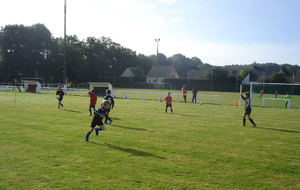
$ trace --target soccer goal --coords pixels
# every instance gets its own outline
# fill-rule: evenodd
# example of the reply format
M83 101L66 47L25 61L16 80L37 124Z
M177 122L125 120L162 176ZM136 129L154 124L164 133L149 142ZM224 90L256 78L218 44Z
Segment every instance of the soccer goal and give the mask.
M172 84L170 83L154 83L154 89L162 89L171 90L172 88Z
M261 106L266 107L281 108L285 108L286 101L288 104L288 108L293 107L294 102L293 99L298 99L298 98L300 94L300 84L290 83L261 83L253 82L251 83L250 84L250 97L252 101L251 101L253 106ZM290 98L286 98L287 94Z
M290 109L291 107L291 101L290 99L276 98L262 98L262 106L265 107L269 107L271 105L273 107L272 105L275 103L272 102L268 104L266 104L266 102L271 101L279 101L279 104L276 105L281 105L282 107Z

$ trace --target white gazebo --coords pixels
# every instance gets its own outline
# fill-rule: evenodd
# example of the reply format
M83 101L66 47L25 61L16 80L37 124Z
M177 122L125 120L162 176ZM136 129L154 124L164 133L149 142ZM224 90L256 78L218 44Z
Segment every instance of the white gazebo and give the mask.
M25 92L40 93L41 91L41 83L37 81L31 81L27 80L29 81L23 81L24 85L24 90Z
M108 89L111 90L111 96L113 96L114 98L113 87L110 83L106 82L88 82L90 90L91 90L95 89L94 90L98 97L99 96L103 96L103 98L106 94L106 90Z

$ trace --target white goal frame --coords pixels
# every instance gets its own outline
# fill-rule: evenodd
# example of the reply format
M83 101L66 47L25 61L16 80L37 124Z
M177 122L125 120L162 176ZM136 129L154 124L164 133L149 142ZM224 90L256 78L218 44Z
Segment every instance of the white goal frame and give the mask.
M286 102L287 101L288 102L287 107L289 110L291 107L291 103L290 99L275 98L262 98L262 106L265 107L265 101L268 100L274 100L285 101Z

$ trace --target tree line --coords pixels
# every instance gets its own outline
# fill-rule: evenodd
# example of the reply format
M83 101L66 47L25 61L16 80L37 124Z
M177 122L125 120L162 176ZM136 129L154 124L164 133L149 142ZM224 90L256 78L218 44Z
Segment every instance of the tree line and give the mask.
M1 28L0 39L0 46L1 50L0 57L0 71L1 75L0 80L8 82L16 78L25 77L45 78L47 82L62 82L64 69L63 66L64 57L63 59L64 48L66 52L66 74L69 80L75 83L79 83L87 81L97 81L101 78L106 77L119 76L124 72L126 68L131 67L136 68L136 77L141 78L145 76L152 66L157 65L175 65L180 75L191 69L202 65L202 61L196 57L188 58L180 54L168 58L163 54L146 56L142 54L138 54L133 50L126 48L106 37L102 37L98 39L94 37L89 37L84 40L79 40L76 35L66 36L66 48L64 45L64 38L54 38L49 30L42 24L37 24L32 26L16 25L9 25Z
M167 57L162 53L147 56L143 54L138 54L134 51L119 44L113 41L108 37L94 38L96 37L88 37L84 40L80 40L76 35L67 35L65 44L63 38L56 38L52 36L50 31L42 24L36 24L31 26L17 25L8 25L1 28L0 35L0 81L9 83L15 79L20 79L21 77L44 78L47 83L64 83L63 79L64 65L64 47L66 54L66 75L69 81L76 83L81 83L91 81L99 81L104 78L118 77L129 67L135 68L135 77L142 81L146 81L145 76L152 66L174 66L177 71L180 78L188 78L187 74L192 70L198 70L202 68L209 68L202 80L209 80L213 77L215 82L235 82L236 78L240 80L251 72L251 66L260 65L255 63L248 66L234 65L221 67L213 66L207 63L203 63L200 58L196 57L189 58L181 54L176 54L171 57ZM286 64L282 67L283 77L287 77L296 68ZM228 69L238 70L238 72L230 77L228 77ZM271 64L276 66L278 64Z

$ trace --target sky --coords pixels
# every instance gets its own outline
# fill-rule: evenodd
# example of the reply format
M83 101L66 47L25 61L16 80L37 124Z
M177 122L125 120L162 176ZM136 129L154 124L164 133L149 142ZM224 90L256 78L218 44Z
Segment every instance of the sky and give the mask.
M300 65L300 0L66 0L66 35L76 35L81 41L89 37L101 38L102 36L110 38L124 47L145 55L154 55L158 52L170 57L178 53L190 58L197 57L206 63L217 66L232 65L246 65L254 63L270 63ZM8 25L19 24L30 26L40 23L45 25L50 31L54 37L64 37L64 8L65 0L0 0L0 28ZM159 43L154 39L160 39Z

